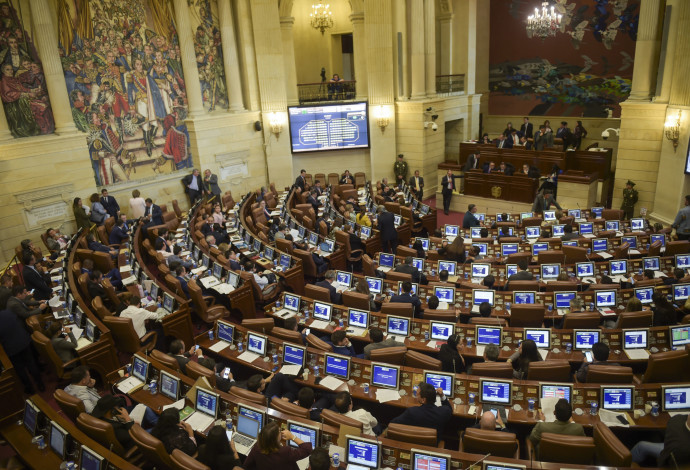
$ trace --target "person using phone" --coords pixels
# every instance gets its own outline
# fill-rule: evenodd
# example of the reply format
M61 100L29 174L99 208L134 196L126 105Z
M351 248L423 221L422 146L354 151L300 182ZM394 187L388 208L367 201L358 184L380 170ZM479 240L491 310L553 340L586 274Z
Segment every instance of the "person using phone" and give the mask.
M608 362L609 353L610 351L608 345L602 342L597 342L592 347L592 351L593 361L591 362L584 361L580 368L576 373L576 378L578 382L585 383L587 382L587 375L590 365L620 366L620 363Z
M219 470L232 469L236 467L241 467L242 464L234 443L226 433L224 426L214 426L209 432L205 442L199 448L199 452L197 460L206 465L212 470Z
M291 469L296 467L296 462L309 456L312 450L312 446L311 442L304 442L288 430L281 430L279 424L275 422L271 422L262 428L260 432L257 444L251 450L245 461L245 468L249 470L272 469ZM298 447L292 447L287 445L288 441L292 441L296 443ZM285 445L281 444L285 440Z

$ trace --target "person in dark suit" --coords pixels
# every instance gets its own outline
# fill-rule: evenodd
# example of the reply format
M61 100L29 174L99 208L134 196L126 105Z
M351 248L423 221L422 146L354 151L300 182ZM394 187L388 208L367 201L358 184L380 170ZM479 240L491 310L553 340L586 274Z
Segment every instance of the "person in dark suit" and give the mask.
M194 168L192 173L184 177L182 181L185 187L185 193L187 193L190 201L190 205L193 206L197 200L201 198L204 188L202 180L198 169Z
M324 194L324 190L322 186L321 185L321 181L319 180L315 180L314 183L314 185L312 189L316 193L316 197L319 197L323 195Z
M561 138L563 142L563 151L565 151L572 141L573 137L571 130L567 126L567 121L562 121L559 128L556 132L556 138Z
M311 204L316 214L318 214L319 209L322 205L321 202L317 199L318 195L316 190L312 190L309 194L306 199L306 203Z
M303 191L305 190L307 186L306 179L306 170L302 169L301 171L300 169L300 174L296 179L294 185L295 186L299 188Z
M416 267L412 265L412 256L406 256L404 263L400 264L394 268L394 271L411 275L412 282L424 285L428 284L428 281L425 275L419 271Z
M204 173L204 189L205 193L209 195L209 197L215 197L214 202L221 202L221 191L218 185L218 178L216 174L212 174L211 170L207 169Z
M34 315L42 314L46 309L48 305L44 300L40 302L28 298L29 294L24 285L17 285L12 288L11 295L7 301L6 307L14 313L20 318L24 320Z
M420 176L419 170L415 170L414 175L410 178L409 183L410 188L414 193L417 199L422 200L423 198L424 178Z
M328 270L325 274L325 279L315 284L316 286L325 288L329 290L331 303L336 304L341 304L341 294L337 292L336 288L332 285L336 278L335 272L332 270Z
M573 229L572 225L565 225L564 228L564 233L563 237L560 238L565 241L576 239L580 238L579 234L573 233Z
M152 198L147 198L145 202L146 206L144 217L145 224L142 227L143 235L147 237L147 232L148 228L159 225L163 225L162 212L161 208L157 205L153 204Z
M504 148L508 149L513 147L513 143L511 139L506 136L505 134L501 134L497 143L496 146L498 149Z
M188 288L187 281L185 278L186 272L186 268L185 270L184 266L181 265L176 268L175 272L176 276L176 279L180 282L181 288L187 298L189 298L189 292Z
M464 172L468 172L470 170L475 169L479 169L480 150L477 150L476 153L468 155L463 170Z
M102 195L100 201L102 205L110 217L119 218L120 209L119 204L113 196L108 196L108 189L102 189Z
M180 368L181 372L186 373L186 364L192 359L190 359L192 355L196 355L198 359L199 358L203 357L203 353L201 349L197 349L193 345L189 351L185 351L185 347L184 340L176 339L171 342L169 350L169 354L174 357L177 361Z
M562 210L561 206L558 203L550 190L544 190L543 194L537 195L534 201L532 208L532 212L537 213L542 213L546 210L548 210L553 204L558 210Z
M3 348L24 386L24 393L31 395L35 394L35 389L29 377L30 374L36 385L40 391L45 391L45 387L33 351L31 338L27 330L24 320L20 318L7 308L0 311L0 344Z
M391 296L390 303L408 303L412 305L414 310L414 316L417 318L423 318L420 299L415 295L412 294L412 283L408 281L404 281L402 284L402 294L396 295Z
M443 177L441 182L443 199L443 209L445 214L448 215L453 191L456 189L455 179L460 177L453 174L451 169L448 169L446 176Z
M63 363L67 363L68 362L76 357L77 340L69 327L65 327L59 322L54 322L48 327L47 334L56 353Z
M671 417L666 425L665 434L663 443L644 441L640 441L631 449L632 461L638 464L643 464L649 459L657 466L664 468L686 468L690 462L690 446L687 445L690 440L690 415L682 414Z
M440 441L444 428L452 416L453 410L451 405L441 388L436 389L428 383L423 382L418 384L419 388L417 399L419 406L407 408L402 414L390 421L393 423L423 427L432 428L437 430L437 437ZM441 407L435 404L437 394L441 400Z
M463 221L463 229L469 229L473 227L478 227L483 225L480 220L476 218L475 213L477 212L477 208L475 204L469 204L468 209L464 216Z
M520 259L517 263L518 268L518 272L510 276L509 277L504 290L509 290L509 282L512 281L533 280L533 276L531 272L527 271L528 267L528 262L524 259Z
M50 275L43 271L39 271L36 267L36 257L32 254L26 254L23 259L24 267L22 271L22 275L24 280L25 286L30 290L34 289L33 297L37 300L48 300L52 296L52 292Z
M592 352L594 359L592 363L585 361L583 363L576 373L577 382L586 383L586 379L589 366L594 365L619 366L620 364L608 361L610 351L608 345L602 342L597 342L592 347Z
M529 122L529 118L524 116L523 120L523 124L521 126L520 130L520 134L527 139L529 139L533 137L533 124Z
M378 214L377 226L379 231L383 251L390 253L395 253L398 242L398 236L394 221L394 214L385 210L384 206L379 206L377 210Z
M351 251L363 250L362 240L354 231L354 227L347 223L344 227L346 233L348 234L350 247Z
M129 235L125 227L125 221L118 217L115 222L115 226L111 230L109 237L109 244L114 245L120 245L129 242Z
M553 132L548 132L545 125L541 125L538 132L534 135L534 145L536 150L539 151L543 150L547 148L553 147L554 141Z
M345 170L345 171L339 181L339 184L354 184L354 181L353 177L349 171L350 170Z

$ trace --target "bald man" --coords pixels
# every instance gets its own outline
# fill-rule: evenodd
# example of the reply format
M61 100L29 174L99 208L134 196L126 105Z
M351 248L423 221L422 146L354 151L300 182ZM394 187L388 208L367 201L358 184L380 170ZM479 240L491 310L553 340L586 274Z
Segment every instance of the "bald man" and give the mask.
M500 416L500 413L497 413L497 416L494 416L493 412L489 411L485 411L481 416L480 421L471 427L483 430L489 430L493 431L497 430L502 431L507 431L507 430Z

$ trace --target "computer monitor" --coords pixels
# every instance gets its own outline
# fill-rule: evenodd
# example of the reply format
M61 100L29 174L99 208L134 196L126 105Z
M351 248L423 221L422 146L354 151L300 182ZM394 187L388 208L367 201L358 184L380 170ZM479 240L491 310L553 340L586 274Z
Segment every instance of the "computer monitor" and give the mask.
M521 220L527 218L531 218L533 217L533 213L531 212L522 212L520 215Z
M660 258L658 257L644 257L646 258L642 258L643 264L644 269L647 270L647 269L657 271L660 269Z
M74 315L74 321L77 327L81 328L83 323L84 313L80 306L77 305L75 308Z
M267 245L268 246L264 246L263 253L263 258L269 260L273 260L274 254L274 249L271 247Z
M217 414L219 399L218 394L197 386L196 391L195 410L215 418Z
M690 269L690 255L684 254L677 254L679 255L675 255L675 265L677 268L686 269Z
M482 222L484 222L486 218L486 214L484 213L475 213L473 214L476 219Z
M545 221L552 221L556 220L556 215L555 211L549 210L543 212L543 217Z
M497 344L500 348L502 344L502 327L493 327L481 325L476 325L476 342L478 345Z
M481 235L481 227L471 227L470 230L470 238L474 239L475 238L482 238Z
M386 253L379 253L379 266L392 268L394 267L395 255Z
M591 213L595 215L595 218L601 218L603 213L604 208L602 207L592 207L590 210Z
M212 269L212 274L215 278L220 279L222 276L223 270L223 266L220 264L214 261Z
M343 271L336 271L336 282L339 284L348 288L351 287L352 275L352 273Z
M690 411L690 384L679 384L675 385L662 385L662 395L661 406L663 412L671 412Z
M80 470L104 470L104 457L98 454L85 445L81 445L80 466Z
M446 341L455 331L455 325L454 323L431 320L429 330L430 328L430 338L433 340L442 341Z
M648 345L649 331L648 329L623 329L623 349L647 349Z
M304 239L306 231L306 229L305 227L300 225L298 228L299 237L302 239Z
M378 469L380 464L381 456L381 444L377 441L366 439L359 437L348 435L346 437L346 460L347 464L372 469Z
M233 287L233 288L237 288L237 287L239 283L239 275L236 273L232 271L228 271L227 284Z
M527 240L528 239L536 239L540 237L541 233L540 227L538 226L528 226L530 227L525 227L525 232Z
M148 378L148 372L150 367L150 363L148 360L144 359L137 355L134 355L132 361L132 375L141 381L146 383Z
M411 295L417 295L418 289L418 283L411 283ZM402 286L404 282L410 282L408 281L398 281L398 294L401 295L403 294Z
M371 365L372 369L371 378L371 384L377 387L398 390L399 386L400 368L389 364L373 363L372 361Z
M592 248L592 252L600 252L607 251L608 249L608 239L604 238L600 239L592 239L592 245L591 243Z
M163 308L170 313L173 313L175 301L173 296L169 293L168 292L164 292L163 297Z
M645 219L643 218L631 218L630 223L631 231L644 231L645 229Z
M313 246L319 245L318 244L319 237L318 234L314 232L310 232L309 235L308 240L308 244L309 244Z
M26 399L25 404L23 418L23 424L26 429L32 436L36 434L39 413L40 413L39 409L30 399Z
M455 261L449 261L439 260L438 263L438 271L446 270L448 272L449 276L455 276L456 274L456 269L457 265Z
M154 300L157 300L158 295L159 291L159 286L154 282L152 282L151 285L149 295L150 293L150 297Z
M333 252L335 248L335 244L334 240L326 238L323 241L319 246L320 250L327 253L331 253Z
M193 257L195 260L199 260L200 254L200 250L199 246L195 245L194 246L192 252Z
M541 277L546 280L553 279L557 279L560 272L560 264L555 263L551 264L541 264Z
M329 322L331 321L333 305L318 301L314 301L314 307L313 316L315 319L322 320Z
M205 254L202 254L202 265L207 268L211 267L210 266L210 259L209 255ZM260 241L259 242L260 244Z
M576 264L576 274L578 278L593 277L594 275L594 262L580 262Z
M658 240L661 244L661 246L665 246L666 238L665 234L651 234L650 237L650 243L652 244L657 242Z
M517 273L518 272L518 268L517 264L506 264L506 278L508 278L512 275Z
M51 420L50 425L49 442L51 448L60 458L65 459L66 454L67 450L67 441L68 433L58 424Z
M574 332L575 341L574 342L574 349L579 350L591 350L594 344L600 341L600 337L601 331L592 329L575 329Z
M482 463L482 470L525 470L527 466L517 464L513 464L501 462L495 462L484 460Z
M450 225L446 224L444 228L444 233L445 237L454 238L458 236L459 232L459 226L457 225Z
M405 337L409 336L410 327L411 319L403 317L388 315L387 318L387 328L386 330L388 335Z
M513 303L518 304L536 304L536 291L513 291Z
M601 398L600 408L605 410L616 411L633 411L633 407L634 403L633 399L634 391L634 386L616 386L602 385L600 394Z
M621 244L628 243L629 245L629 249L637 249L637 237L635 236L624 236L622 237L621 238Z
M398 214L394 214L394 223L395 227L398 227L401 223L402 220L400 215Z
M413 258L412 261L412 266L416 267L415 268L421 272L425 271L424 270L424 259L422 258Z
M605 229L608 231L612 230L619 231L620 221L614 220L607 220L605 223Z
M364 329L367 329L369 325L369 312L352 308L349 308L348 313L348 326L353 327Z
M217 336L219 340L232 344L234 339L234 325L228 321L222 320L217 320Z
M66 296L66 308L69 314L73 312L74 303L74 299L71 293L69 291Z
M284 308L295 313L299 312L301 301L301 297L297 295L285 292L284 297Z
M593 234L593 223L589 222L581 222L579 225L579 232L581 235L588 234Z
M445 396L452 398L454 391L454 381L455 375L451 373L442 373L444 372L426 370L424 373L424 379L425 383L431 384L435 389L442 388Z
M577 219L581 218L581 210L579 209L569 209L568 212L568 216L571 216Z
M554 238L563 237L565 233L565 225L562 224L552 225L552 233Z
M289 431L297 438L305 442L310 442L312 445L312 449L316 449L319 444L319 428L317 427L308 425L298 422L287 420L287 426ZM291 440L287 443L292 447L298 447L298 444Z
M610 275L627 275L628 270L627 265L627 260L610 260L609 265Z
M595 304L597 308L608 308L616 306L616 290L596 290L595 293Z
M430 206L423 204L421 204L419 210L422 215L426 215L428 214L430 210Z
M473 289L472 293L473 305L480 305L484 302L488 302L493 308L494 305L495 291L488 289Z
M382 290L383 282L383 280L379 278L366 276L365 279L369 287L370 292L376 294L381 294Z
M283 343L283 354L282 356L283 364L298 365L301 367L304 366L306 350L304 347L288 343Z
M169 373L161 369L159 378L160 388L161 394L173 400L173 401L177 401L179 397L180 379Z
M479 254L482 256L488 256L488 244L486 243L472 243L473 248L474 247L478 247L479 249Z
M482 263L471 263L471 278L483 278L489 275L491 266L490 264Z
M237 427L237 431L250 437L257 438L266 421L266 416L264 412L250 406L239 404L238 406Z
M455 288L452 287L434 286L434 295L439 298L439 302L445 302L452 305L455 301Z
M674 302L685 302L690 295L690 284L673 284L673 298Z
M642 287L640 288L635 288L634 291L635 296L638 298L643 305L652 304L652 297L654 293L654 287Z
M548 250L549 248L548 243L537 242L532 245L532 252L533 256L537 256L539 252Z
M541 399L548 398L552 398L565 399L569 402L571 402L573 388L572 384L554 383L540 383L540 390L539 395Z
M96 339L95 335L97 330L96 326L94 322L88 318L86 319L85 330L85 335L89 341L94 342Z
M425 252L429 250L430 242L428 238L416 238L416 241L420 241L421 244Z
M484 404L490 404L508 406L512 403L512 381L499 380L495 379L488 379L482 378L479 385L480 391L480 402Z
M289 269L291 264L291 259L290 255L282 253L281 252L279 265L285 269Z
M411 451L410 470L451 470L451 456L448 454L441 454L412 448Z
M349 380L350 368L350 358L344 356L327 353L324 356L325 370L325 374L334 376L345 380Z
M501 243L501 256L507 256L518 252L519 246L517 243Z
M537 348L544 349L550 349L551 343L551 330L547 328L524 328L524 340L530 339L536 342Z
M266 336L262 335L252 332L248 332L247 337L247 350L261 356L265 356L266 352L268 340Z

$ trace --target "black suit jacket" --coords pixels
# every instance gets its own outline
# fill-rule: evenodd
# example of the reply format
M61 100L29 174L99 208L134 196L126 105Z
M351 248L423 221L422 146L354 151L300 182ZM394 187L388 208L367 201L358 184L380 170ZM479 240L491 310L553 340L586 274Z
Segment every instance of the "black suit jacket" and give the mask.
M196 178L198 192L203 192L204 188L203 182L201 176L199 175L195 177L193 174L190 174L185 176L182 180L185 186L185 193L187 193L191 190L188 186L192 183L193 178Z
M463 170L466 172L472 169L479 169L478 160L476 154L469 154L467 158Z
M325 288L329 290L330 294L330 299L331 303L336 304L341 304L341 294L337 292L336 288L331 285L326 279L315 284L316 286Z
M415 176L412 176L409 181L409 185L412 190L416 192L416 189ZM421 191L424 187L424 178L420 176L419 179L419 183L420 189Z
M151 207L147 207L145 211L145 216L151 215L151 222L153 226L159 225L163 225L162 211L158 205L152 203Z
M520 129L520 133L527 138L532 138L533 136L533 124L528 122L526 126L523 122Z
M316 214L317 212L318 214L318 210L321 205L321 203L311 195L309 195L306 200L306 203L311 204Z
M20 318L8 309L0 310L0 342L6 353L10 358L15 355L28 348L31 343L31 339L24 324L24 320Z
M402 414L391 420L391 423L395 423L416 426L432 428L437 430L437 436L442 436L444 428L450 419L453 411L448 399L443 399L441 406L437 407L434 403L407 408Z
M394 222L394 214L391 212L385 211L378 216L378 228L380 233L380 237L382 241L387 241L396 240L398 237Z
M456 178L460 177L452 174L450 179L452 182L452 189L448 190L448 184L450 183L448 175L446 174L442 179L441 186L442 184L442 192L443 194L447 194L452 193L452 191L456 189L455 180Z
M356 234L352 233L349 234L349 239L350 247L352 251L358 250L362 250L363 248L361 239Z
M509 290L509 285L510 281L528 281L533 280L533 276L531 272L527 271L518 270L518 272L517 273L512 275L508 278L508 282L506 283L505 290Z
M121 210L120 209L119 205L116 200L113 196L108 196L106 201L106 197L101 197L100 200L101 203L108 214L113 217L117 217L117 213Z
M414 266L405 264L401 264L394 268L394 272L398 272L408 274L410 274L413 283L426 284L426 276L422 273Z
M34 269L28 266L24 266L22 273L24 283L28 290L35 289L33 297L37 300L48 300L52 296L52 292L50 276L46 274L40 274Z
M115 245L127 242L129 239L129 234L122 227L114 226L111 231L109 238L109 243Z
M295 186L299 187L302 191L305 189L306 182L304 178L301 175L296 178L294 185Z

